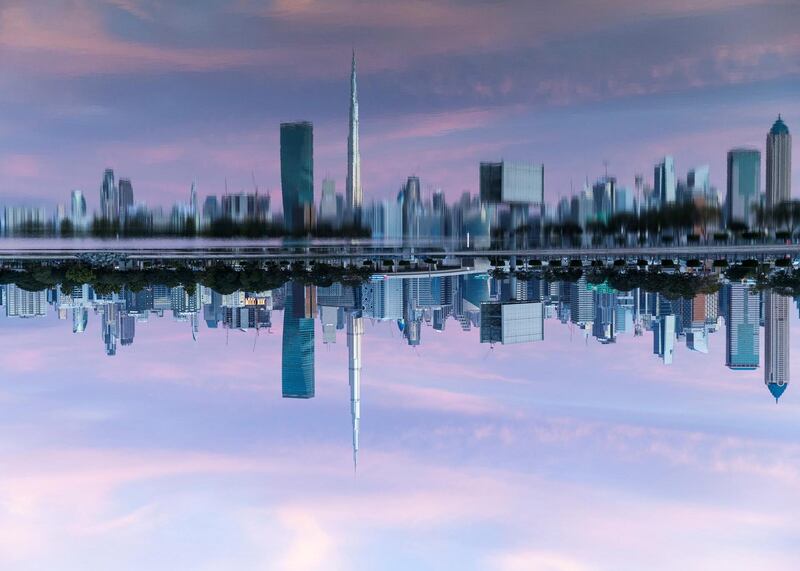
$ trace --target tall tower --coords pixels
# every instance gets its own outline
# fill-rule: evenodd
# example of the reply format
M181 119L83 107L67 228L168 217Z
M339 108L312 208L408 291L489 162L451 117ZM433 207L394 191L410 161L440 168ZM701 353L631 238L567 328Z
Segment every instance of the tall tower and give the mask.
M656 194L659 198L661 206L676 202L676 181L674 160L672 156L666 156L661 162L655 166L654 173L654 182Z
M346 183L346 193L347 207L354 213L360 209L362 205L361 169L359 143L359 117L357 91L356 66L355 53L353 50L351 74L351 88L348 145L348 167Z
M111 169L106 169L103 176L103 180L100 193L101 216L107 220L116 220L119 215L118 191L114 178L114 171Z
M767 136L766 149L766 199L767 207L771 209L783 202L791 199L791 137L788 128L779 115L769 132Z
M765 296L765 384L777 402L779 397L783 394L790 379L789 368L790 337L789 316L789 297L766 291Z
M361 352L361 342L364 330L363 319L360 312L356 313L349 313L347 317L347 339L349 362L349 376L351 411L353 457L354 469L357 469L359 442L361 365L362 361Z
M308 230L314 224L313 153L313 125L309 122L296 122L294 123L281 123L280 131L281 185L282 189L284 224L287 231L292 232Z
M760 173L761 155L759 150L742 148L729 150L727 157L727 198L725 203L727 224L738 222L750 226L753 220L753 207L758 204L760 193Z
M292 282L287 285L287 292L285 302L282 353L282 398L295 398L306 399L315 397L314 340L314 316L316 312L316 289L312 286L306 286L298 282Z

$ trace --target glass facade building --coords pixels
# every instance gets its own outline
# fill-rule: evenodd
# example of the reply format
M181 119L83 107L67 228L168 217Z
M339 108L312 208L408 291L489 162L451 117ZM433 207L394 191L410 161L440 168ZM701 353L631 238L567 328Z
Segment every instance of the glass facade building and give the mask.
M502 161L497 163L483 162L480 166L480 201L492 203L527 204L543 204L544 170L543 165L528 163Z
M310 228L314 221L313 134L313 125L309 122L281 123L280 132L281 180L284 223L286 230L292 232Z
M735 221L743 223L750 226L754 219L753 207L758 204L760 195L760 151L753 149L734 149L728 152L727 161L727 187L726 214L728 224Z
M316 294L313 287L294 282L288 286L284 310L283 342L282 351L282 397L287 398L313 398L315 394L314 347L314 334L316 307Z

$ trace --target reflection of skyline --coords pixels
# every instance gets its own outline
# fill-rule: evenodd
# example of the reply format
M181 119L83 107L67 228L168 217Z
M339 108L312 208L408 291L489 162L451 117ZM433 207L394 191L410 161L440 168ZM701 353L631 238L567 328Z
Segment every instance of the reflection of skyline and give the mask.
M282 366L282 393L284 398L313 398L315 394L314 376L314 315L316 311L316 292L314 287L295 282L288 285L284 311Z
M346 330L348 351L354 460L357 456L360 418L361 348L365 320L396 323L404 343L412 347L422 346L428 331L443 331L451 318L463 331L480 330L476 342L507 344L544 341L547 323L557 321L602 344L616 344L622 336L638 337L650 332L653 352L665 366L674 362L678 341L694 352L712 355L713 335L718 332L720 317L725 324L725 365L732 370L752 370L760 367L759 346L762 325L765 338L764 382L777 399L785 390L789 381L788 297L754 290L752 281L723 283L718 292L699 294L692 299L672 299L639 288L621 293L604 284L591 285L584 276L574 282L548 281L542 278L523 280L512 275L494 278L475 272L458 275L404 276L389 275L356 287L336 284L324 288L292 282L270 291L239 291L221 294L197 283L193 287L153 285L135 291L99 294L86 284L65 293L57 288L30 293L12 284L0 288L0 299L8 317L42 318L50 305L61 320L71 319L74 334L86 331L91 309L99 323L104 350L109 356L134 342L137 324L170 312L174 321L187 323L195 339L202 320L207 328L246 331L272 328L272 311L283 311L282 396L289 398L311 398L315 395L314 366L315 320L319 317L323 343L335 343L338 330Z

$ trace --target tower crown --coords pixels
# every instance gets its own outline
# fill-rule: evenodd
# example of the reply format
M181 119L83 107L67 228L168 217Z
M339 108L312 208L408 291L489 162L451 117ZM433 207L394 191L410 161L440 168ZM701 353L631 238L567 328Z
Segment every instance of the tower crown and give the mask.
M770 135L778 135L789 134L789 130L787 126L782 119L780 114L777 119L774 123L770 130Z

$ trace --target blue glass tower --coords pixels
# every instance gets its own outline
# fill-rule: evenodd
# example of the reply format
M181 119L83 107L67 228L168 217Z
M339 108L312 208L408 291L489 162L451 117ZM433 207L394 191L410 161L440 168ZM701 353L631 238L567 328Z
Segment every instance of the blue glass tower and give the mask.
M290 283L285 301L282 354L282 397L287 398L313 398L315 394L314 367L314 331L315 293L312 287L307 287L298 283Z
M313 223L314 206L313 175L313 125L309 122L300 122L296 123L281 123L280 129L281 184L282 190L284 225L287 231L293 232L309 229Z
M753 207L758 204L760 192L760 151L753 149L734 149L728 152L727 163L727 189L726 212L728 225L732 222L740 222L750 226L754 218Z

